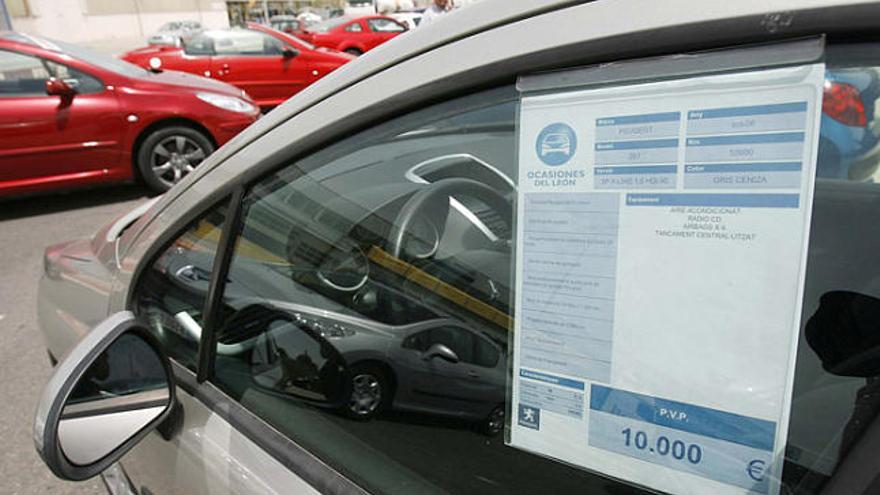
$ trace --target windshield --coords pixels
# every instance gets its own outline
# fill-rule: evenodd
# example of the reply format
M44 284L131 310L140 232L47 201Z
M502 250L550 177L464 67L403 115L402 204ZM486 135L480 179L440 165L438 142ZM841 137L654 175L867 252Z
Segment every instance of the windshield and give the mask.
M148 71L130 63L77 45L55 40L50 41L57 46L59 50L85 62L127 77L138 78L142 78L148 74Z
M316 24L311 27L311 30L319 32L326 32L351 20L351 18L347 17L339 17L331 19Z

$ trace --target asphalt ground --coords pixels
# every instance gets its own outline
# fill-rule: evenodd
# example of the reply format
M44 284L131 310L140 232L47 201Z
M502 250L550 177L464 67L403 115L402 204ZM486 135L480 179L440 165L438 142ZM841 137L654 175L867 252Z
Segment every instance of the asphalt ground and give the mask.
M99 478L80 483L64 482L54 477L41 461L35 451L32 438L33 417L39 395L51 372L51 368L36 320L37 283L42 270L42 254L46 246L72 239L89 237L107 222L128 211L147 198L147 191L140 187L129 185L0 201L0 443L0 494L97 494L106 493Z

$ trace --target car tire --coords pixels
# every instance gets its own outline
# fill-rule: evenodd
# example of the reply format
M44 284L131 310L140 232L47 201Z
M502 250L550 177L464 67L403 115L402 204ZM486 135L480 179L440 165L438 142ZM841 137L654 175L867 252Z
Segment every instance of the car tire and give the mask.
M344 52L355 56L359 56L363 54L364 53L360 50L356 48L348 48L344 50Z
M386 371L378 366L372 364L354 365L350 370L350 396L342 407L345 414L354 419L366 421L378 415L391 402L392 392L391 381Z
M493 409L480 425L480 431L487 436L493 437L499 434L503 431L505 424L505 409L504 405L498 405Z
M215 147L211 140L201 132L190 127L182 126L167 126L154 131L143 140L137 152L137 171L139 176L148 187L158 193L164 193L191 171L214 151Z

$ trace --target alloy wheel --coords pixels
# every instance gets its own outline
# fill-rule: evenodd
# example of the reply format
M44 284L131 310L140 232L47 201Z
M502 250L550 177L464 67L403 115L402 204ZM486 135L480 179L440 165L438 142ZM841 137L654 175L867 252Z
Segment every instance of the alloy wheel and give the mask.
M380 406L382 398L382 387L378 377L372 374L363 373L355 376L352 381L353 387L349 403L349 410L357 416L366 416L372 414Z
M150 163L152 172L157 179L170 187L179 181L205 159L207 154L203 148L191 138L180 135L173 135L162 140L151 149Z

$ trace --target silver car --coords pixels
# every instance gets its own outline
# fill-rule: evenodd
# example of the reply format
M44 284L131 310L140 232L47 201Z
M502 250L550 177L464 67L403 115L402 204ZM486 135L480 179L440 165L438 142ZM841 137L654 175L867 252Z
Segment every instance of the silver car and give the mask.
M102 475L111 493L175 494L360 493L656 493L644 487L506 445L504 435L489 435L513 421L508 389L515 356L508 350L513 322L517 158L522 148L516 136L521 93L542 80L575 85L555 71L581 67L603 85L754 68L752 57L728 57L721 68L701 65L703 50L757 47L799 38L824 47L824 62L830 69L880 66L874 41L880 3L849 0L694 2L486 0L390 42L332 74L271 112L215 153L166 194L98 231L93 237L47 248L39 288L38 317L56 371L44 390L33 430L37 450L53 474L72 481ZM803 310L809 329L799 343L788 438L777 487L784 493L877 493L877 379L874 298L880 296L877 218L880 190L874 183L817 179ZM842 289L865 294L859 315L838 320L840 302L823 296ZM873 115L873 102L850 101L843 110ZM626 61L644 59L651 72L634 74ZM561 449L582 444L584 436L554 440ZM793 63L784 50L768 65ZM694 61L684 73L667 72Z
M150 45L159 45L180 46L182 41L200 32L203 28L200 22L196 21L174 21L163 24L156 33L148 37L147 42Z

